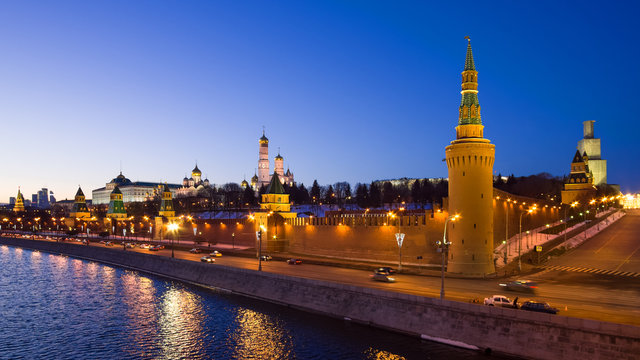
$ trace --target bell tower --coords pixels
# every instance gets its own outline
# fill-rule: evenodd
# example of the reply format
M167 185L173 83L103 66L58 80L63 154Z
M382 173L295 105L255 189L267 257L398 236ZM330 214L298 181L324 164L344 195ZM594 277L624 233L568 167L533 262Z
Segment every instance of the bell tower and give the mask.
M269 185L270 180L269 169L268 149L269 139L265 136L265 132L263 128L263 134L259 141L259 153L258 176L259 179L258 184L258 188L264 185L265 186Z
M478 98L478 80L469 37L466 37L468 43L464 70L462 72L462 98L459 110L459 120L456 129L456 139L445 149L449 180L449 214L460 214L460 220L450 223L448 231L450 246L447 271L472 276L480 276L495 272L493 257L493 166L496 147L483 137L483 129Z

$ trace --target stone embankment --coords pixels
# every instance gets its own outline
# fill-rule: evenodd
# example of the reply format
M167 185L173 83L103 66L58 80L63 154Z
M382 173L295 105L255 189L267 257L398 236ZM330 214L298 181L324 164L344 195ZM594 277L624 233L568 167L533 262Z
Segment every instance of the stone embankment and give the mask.
M372 289L322 281L195 262L155 255L67 243L59 243L10 238L0 238L0 244L21 247L93 260L201 285L229 290L234 293L313 312L424 338L487 351L495 351L533 359L638 359L640 352L640 328L634 326L544 314L504 308L497 308Z

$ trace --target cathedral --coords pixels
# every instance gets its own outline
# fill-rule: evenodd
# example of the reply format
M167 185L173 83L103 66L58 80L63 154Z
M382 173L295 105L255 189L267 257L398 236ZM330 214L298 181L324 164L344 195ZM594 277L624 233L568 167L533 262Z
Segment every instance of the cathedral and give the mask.
M268 187L272 178L271 176L269 158L268 152L269 140L266 136L264 130L263 131L262 137L259 138L259 154L258 171L251 179L250 185L246 180L246 179L242 181L241 185L243 189L249 186L255 191L257 191L263 186ZM285 174L284 171L284 158L278 153L274 160L274 164L275 168L273 172L277 173L281 184L285 184L292 187L295 183L293 174L288 168Z
M176 197L193 197L198 196L199 192L207 188L211 188L211 185L208 179L206 178L202 181L202 173L196 164L191 174L191 178L187 178L186 175L182 183L182 187L176 190Z

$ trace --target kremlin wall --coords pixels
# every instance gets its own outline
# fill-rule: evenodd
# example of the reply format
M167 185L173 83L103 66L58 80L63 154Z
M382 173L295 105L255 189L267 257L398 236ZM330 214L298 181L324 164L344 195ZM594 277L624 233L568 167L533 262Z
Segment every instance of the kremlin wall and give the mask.
M438 265L441 261L440 254L437 250L436 242L442 239L445 219L449 214L444 210L427 210L421 215L397 216L393 218L374 214L360 215L348 214L323 217L298 217L291 219L285 219L276 213L268 218L265 235L263 239L263 253L286 252L302 256L307 255L360 259L375 262L385 262L398 263L398 248L394 234L399 231L406 234L402 248L402 263L422 265ZM523 216L522 231L542 226L559 220L564 214L556 205L535 199L513 195L494 188L493 205L493 247L499 245L505 239L506 223L508 216L508 233L511 238L519 232L519 216L536 203L538 209L531 215ZM201 245L205 246L209 243L243 247L256 247L256 219L250 219L194 220L183 225L175 238L183 241L199 239ZM172 234L161 234L156 232L155 238L171 238ZM463 213L459 222L466 221ZM197 236L193 236L195 227ZM422 256L421 261L416 258Z

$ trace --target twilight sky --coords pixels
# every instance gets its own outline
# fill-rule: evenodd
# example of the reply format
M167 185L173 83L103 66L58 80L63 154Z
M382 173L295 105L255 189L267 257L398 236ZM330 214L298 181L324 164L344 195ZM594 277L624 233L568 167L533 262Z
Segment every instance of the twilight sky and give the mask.
M463 69L467 35L471 36L479 82L479 97L486 137L496 145L495 173L525 175L548 172L554 175L567 174L585 120L595 120L595 136L602 139L602 155L608 162L608 182L620 184L623 191L640 191L637 138L640 132L637 91L640 80L636 2L588 2L456 1L446 5L428 5L423 1L150 1L0 1L0 119L4 157L0 180L0 202L7 202L20 185L27 198L43 186L54 191L58 199L72 198L79 183L87 195L117 175L122 162L123 172L130 180L180 182L196 163L212 183L239 182L252 176L258 160L258 140L265 125L272 164L278 148L299 183L367 182L397 177L447 177L443 148L454 138L460 100L460 73Z

